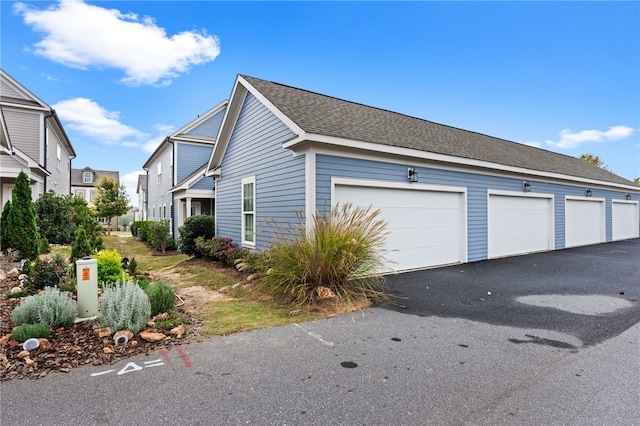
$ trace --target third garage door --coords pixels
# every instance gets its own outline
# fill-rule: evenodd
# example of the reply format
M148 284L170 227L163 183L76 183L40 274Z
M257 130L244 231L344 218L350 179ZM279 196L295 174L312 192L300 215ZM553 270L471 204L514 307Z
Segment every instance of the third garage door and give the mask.
M521 195L490 192L488 196L488 257L493 258L549 250L553 249L553 212L552 208L553 200L552 196L540 194L532 195Z
M414 184L405 186L398 184L386 187L380 182L364 181L349 183L341 181L334 186L333 204L350 202L355 206L372 207L381 210L381 217L387 221L389 234L386 247L390 250L388 257L394 261L390 268L400 271L461 262L466 262L465 195L462 188L457 192L445 190L436 190L427 186Z

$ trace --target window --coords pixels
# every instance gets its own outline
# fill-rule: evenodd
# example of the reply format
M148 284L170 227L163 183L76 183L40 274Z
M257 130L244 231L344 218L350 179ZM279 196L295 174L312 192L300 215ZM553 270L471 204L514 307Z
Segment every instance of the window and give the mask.
M93 176L92 172L83 172L83 183L92 183L93 181Z
M158 184L161 184L162 182L162 164L160 161L157 166Z
M76 189L75 191L75 195L84 199L85 199L85 191L82 189Z
M248 245L255 246L255 176L250 177L242 180L242 243Z
M92 190L94 189L90 190L90 202L93 202L95 197L97 196L98 192L97 190Z
M61 162L61 149L59 144L57 144L56 147L57 164L57 168L58 172L60 170Z

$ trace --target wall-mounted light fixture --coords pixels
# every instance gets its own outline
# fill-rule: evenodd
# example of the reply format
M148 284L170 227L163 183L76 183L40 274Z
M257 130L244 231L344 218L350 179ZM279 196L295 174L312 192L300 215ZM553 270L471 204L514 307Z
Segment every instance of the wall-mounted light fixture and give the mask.
M625 199L627 200L631 200L631 194L627 193L625 195Z
M592 196L592 192L590 188L585 188L585 195L586 197L590 197Z
M524 192L530 192L531 190L531 183L530 185L529 181L523 181L522 184L522 188Z
M416 172L414 167L409 167L407 171L407 177L410 182L418 182L418 173Z

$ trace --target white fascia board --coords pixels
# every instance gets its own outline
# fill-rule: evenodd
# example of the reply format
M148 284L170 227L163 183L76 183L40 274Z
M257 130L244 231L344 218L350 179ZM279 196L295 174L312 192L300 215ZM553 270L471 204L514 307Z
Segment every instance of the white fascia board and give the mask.
M376 153L416 159L446 163L453 165L500 171L512 174L545 178L568 181L600 186L608 188L615 188L640 193L640 188L633 185L627 185L556 173L522 168L484 161L464 158L412 149L346 139L329 136L313 134L305 134L283 144L283 148L290 149L296 152L296 145L302 144L304 146L314 142L341 148L348 148Z
M47 103L46 103L35 95L24 86L4 71L0 69L0 75L6 79L7 83L11 86L17 91L21 92L35 102L39 103L41 106L40 108L36 107L27 107L29 109L44 110L50 110L50 108ZM16 104L3 102L4 105L8 105L20 107L26 107L26 106L20 104Z
M226 99L221 102L195 119L185 125L179 129L172 133L171 137L174 138L181 134L186 133L199 125L217 113L222 109L227 106L228 102Z
M234 85L230 99L216 138L216 142L206 169L206 173L208 174L219 168L223 158L230 138L236 123L242 105L247 92L246 88L239 83L239 76Z
M158 158L168 144L172 144L172 142L169 137L165 137L148 159L144 164L143 167L144 170L147 170L152 163Z

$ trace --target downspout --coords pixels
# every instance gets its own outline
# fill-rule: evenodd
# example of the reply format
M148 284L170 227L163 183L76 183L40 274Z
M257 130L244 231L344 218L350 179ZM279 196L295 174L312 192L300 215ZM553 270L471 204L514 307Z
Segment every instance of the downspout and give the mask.
M176 166L176 146L174 142L169 137L169 142L172 146L172 151L171 174L171 187L176 186L177 182L175 170ZM171 192L170 214L171 220L171 234L175 240L177 230L176 226L177 226L175 219L174 208L174 201L175 201L173 192Z

